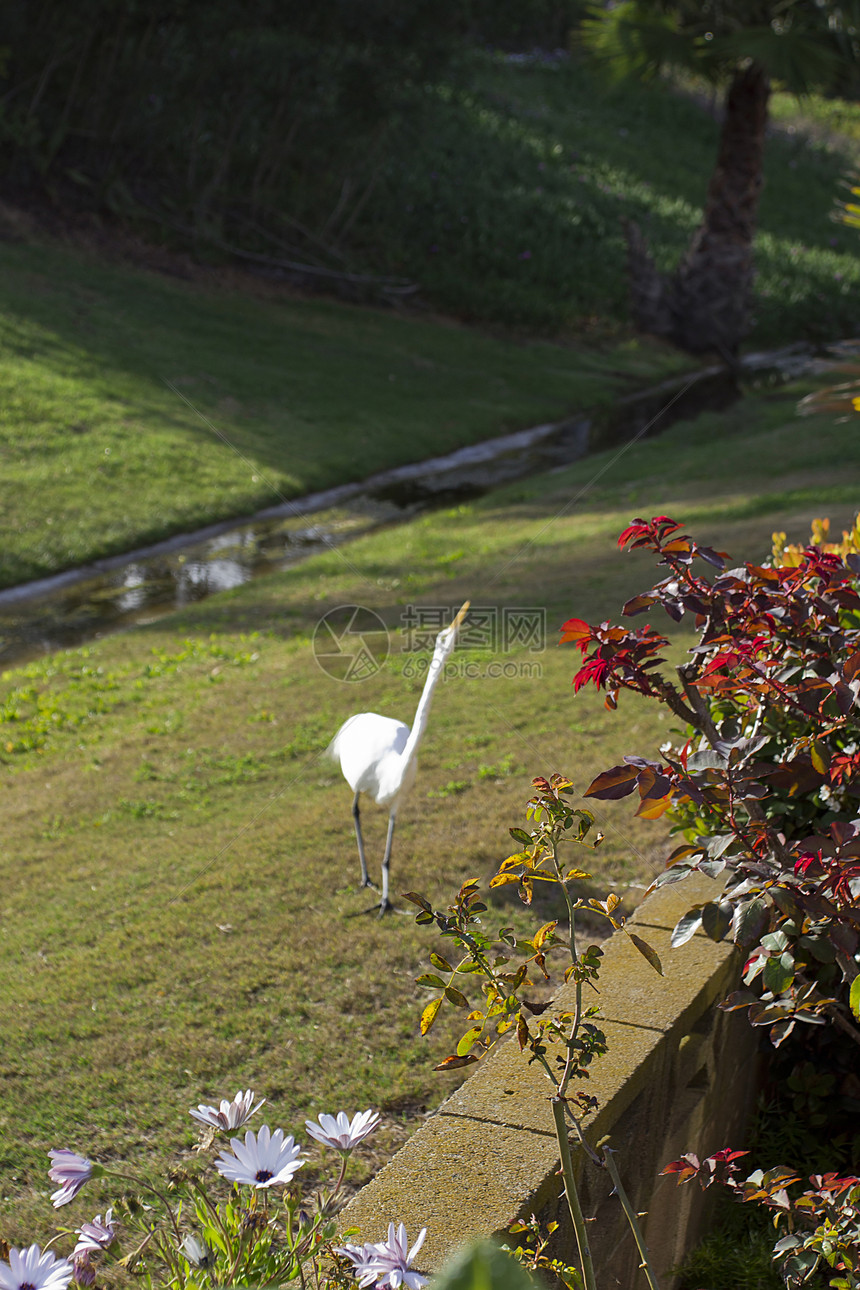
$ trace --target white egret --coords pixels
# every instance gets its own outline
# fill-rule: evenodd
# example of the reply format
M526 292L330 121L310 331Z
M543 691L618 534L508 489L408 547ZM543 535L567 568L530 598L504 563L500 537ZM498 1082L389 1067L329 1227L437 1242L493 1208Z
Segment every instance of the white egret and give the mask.
M459 628L469 608L469 600L461 608L450 625L438 634L424 687L411 728L403 722L374 713L360 713L349 718L340 728L327 749L328 754L339 763L343 774L354 793L352 811L361 869L361 887L374 885L369 879L360 822L359 796L362 792L370 794L378 805L389 808L388 830L382 866L382 885L379 905L380 917L392 907L389 897L389 869L395 823L399 806L414 782L417 769L417 750L426 728L434 689L442 674L445 662L455 647Z

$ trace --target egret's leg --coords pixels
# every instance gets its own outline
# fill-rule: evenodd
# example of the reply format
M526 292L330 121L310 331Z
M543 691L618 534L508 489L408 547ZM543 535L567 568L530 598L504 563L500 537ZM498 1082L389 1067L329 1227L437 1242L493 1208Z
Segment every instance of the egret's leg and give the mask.
M388 832L382 866L382 887L380 903L380 917L388 910L393 908L389 898L389 866L396 818L396 814L392 812L389 818Z
M359 854L361 870L361 887L369 887L374 885L369 878L365 856L363 840L360 823L359 796L359 792L356 792L354 799L352 811Z

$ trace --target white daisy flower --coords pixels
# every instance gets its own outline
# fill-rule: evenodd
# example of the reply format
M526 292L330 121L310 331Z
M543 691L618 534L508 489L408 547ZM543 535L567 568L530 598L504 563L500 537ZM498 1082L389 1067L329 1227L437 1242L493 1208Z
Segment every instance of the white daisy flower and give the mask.
M397 1229L390 1222L387 1242L367 1243L362 1246L348 1245L337 1250L353 1263L353 1274L362 1290L372 1286L396 1290L405 1285L409 1290L419 1290L427 1283L427 1278L410 1268L410 1264L423 1244L427 1229L422 1229L413 1247L409 1250L405 1226L401 1223Z
M361 1246L349 1244L339 1248L335 1251L343 1255L353 1263L353 1274L361 1287L365 1287L375 1284L377 1273L377 1255L376 1248L373 1244L367 1243Z
M427 1233L426 1227L422 1228L413 1246L409 1250L405 1226L401 1222L396 1230L394 1224L390 1222L387 1242L375 1244L377 1273L377 1287L388 1287L392 1290L399 1290L400 1285L405 1285L410 1290L419 1290L427 1283L427 1278L412 1270L409 1265L414 1259L422 1245Z
M184 1237L181 1247L182 1252L192 1266L198 1268L206 1268L212 1261L212 1252L206 1244L190 1233Z
M215 1161L218 1172L232 1182L262 1188L288 1184L294 1174L306 1161L297 1159L301 1148L291 1135L285 1136L280 1128L271 1133L268 1125L263 1125L256 1137L252 1131L247 1131L244 1142L234 1137L230 1143L233 1155L224 1152Z
M308 1134L319 1142L343 1153L348 1153L376 1128L380 1118L379 1114L369 1109L364 1112L356 1114L350 1122L342 1110L335 1117L324 1113L319 1115L319 1124L309 1121L305 1121Z
M73 1252L73 1257L88 1251L95 1251L107 1249L114 1239L116 1234L116 1226L112 1221L112 1209L108 1208L102 1221L102 1215L97 1215L91 1222L82 1224L81 1228L75 1230L80 1237Z
M241 1128L264 1103L267 1099L262 1099L253 1106L255 1093L248 1088L244 1093L239 1090L232 1101L222 1099L218 1108L200 1103L197 1109L189 1110L192 1117L214 1128L228 1131Z
M71 1201L93 1173L93 1165L91 1161L68 1149L48 1151L52 1162L48 1178L62 1186L50 1196L54 1207L58 1208Z
M34 1244L26 1249L11 1248L9 1252L8 1262L0 1262L0 1289L5 1290L65 1290L73 1274L73 1264L67 1259L59 1260L49 1250L42 1254L38 1245Z

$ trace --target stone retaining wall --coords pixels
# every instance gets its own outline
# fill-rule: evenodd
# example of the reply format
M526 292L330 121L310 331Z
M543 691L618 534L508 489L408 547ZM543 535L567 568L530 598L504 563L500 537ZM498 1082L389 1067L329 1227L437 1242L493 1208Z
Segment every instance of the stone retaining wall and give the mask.
M601 1023L610 1051L594 1063L586 1091L599 1099L599 1110L588 1123L588 1140L595 1144L608 1135L635 1209L649 1211L644 1223L647 1242L664 1286L671 1284L666 1274L698 1240L708 1198L695 1183L678 1189L673 1179L656 1177L664 1164L690 1149L704 1155L724 1146L739 1147L756 1083L755 1037L743 1014L721 1012L713 1006L733 988L739 969L739 954L729 943L715 944L700 933L677 951L669 946L670 931L689 905L712 898L718 885L700 876L658 891L641 905L630 922L661 956L665 977L658 976L621 932L606 942L600 981ZM559 1201L558 1159L546 1078L509 1040L489 1056L344 1211L344 1222L359 1227L362 1241L383 1239L389 1221L403 1221L412 1240L423 1225L429 1230L420 1258L424 1272L437 1268L453 1250L469 1238L503 1233L512 1221L531 1212L560 1222L559 1251L576 1263L572 1233L563 1199ZM605 1170L594 1168L572 1144L584 1213L593 1220L590 1229L600 1285L635 1290L646 1284L634 1244ZM573 986L561 989L555 1004L572 1006Z

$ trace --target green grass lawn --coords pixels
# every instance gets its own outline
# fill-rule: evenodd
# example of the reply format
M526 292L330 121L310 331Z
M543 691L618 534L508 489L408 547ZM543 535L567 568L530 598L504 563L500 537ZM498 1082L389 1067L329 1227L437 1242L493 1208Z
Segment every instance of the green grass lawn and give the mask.
M345 782L320 754L346 715L370 709L410 719L421 687L397 631L406 605L536 606L546 609L549 641L544 654L508 653L517 675L491 679L492 652L458 652L479 674L451 676L437 691L416 787L402 811L394 846L393 892L416 889L441 902L467 877L485 877L510 846L507 828L520 823L533 774L567 771L580 787L627 752L652 754L674 722L627 697L613 716L591 690L574 697L569 683L579 655L553 645L564 616L605 617L654 577L645 557L618 554L614 538L632 514L668 512L738 559L766 557L775 527L801 538L816 513L847 522L860 496L860 447L854 423L794 418L795 392L783 391L677 427L618 454L617 450L371 537L152 624L6 673L0 684L0 772L5 792L2 868L0 983L4 1005L0 1155L2 1236L13 1241L43 1238L56 1218L47 1201L46 1150L63 1144L108 1160L171 1162L196 1139L187 1107L251 1086L270 1098L270 1123L300 1130L305 1115L375 1105L385 1113L377 1150L389 1150L451 1084L429 1070L445 1041L417 1036L422 993L414 984L436 942L406 917L365 918ZM323 612L346 602L374 608L392 628L392 654L385 668L361 684L338 683L318 669L310 640ZM607 841L593 860L597 890L611 884L632 900L665 860L665 826L634 820L623 802L597 804ZM385 814L369 805L365 815L368 853L376 870L384 841ZM491 915L524 928L531 916L501 892ZM76 1220L96 1202L96 1187L68 1213ZM593 489L582 488L612 462Z
M0 211L0 450L6 486L0 504L0 586L6 586L347 480L566 414L603 406L617 395L690 365L683 357L629 336L621 220L639 220L664 268L675 261L697 223L716 149L717 124L701 102L661 85L610 85L577 58L551 66L514 64L499 56L477 55L464 82L427 87L423 114L402 132L362 218L357 255L421 283L423 309L409 315L307 299L262 286L256 296L206 279L186 283L101 259L76 247L36 239L6 208ZM780 127L769 140L758 242L754 345L849 334L860 323L858 234L831 221L841 176L856 156L860 131L856 107L811 99L801 107L777 95L773 108ZM428 314L427 305L505 332L492 336Z
M424 116L402 127L401 138L362 222L366 258L414 278L437 305L462 317L551 334L608 335L628 322L623 219L639 222L662 269L675 266L699 222L717 152L719 101L711 106L708 94L679 94L670 82L613 84L586 60L576 57L547 66L486 54L471 63L467 87L448 84L427 88ZM857 105L810 96L800 104L785 95L774 96L774 128L767 139L756 251L757 272L751 345L767 345L805 338L828 339L855 333L860 323L860 266L857 232L833 222L834 203L845 194L841 179L860 154Z
M687 361L665 349L630 339L602 348L498 339L449 323L270 293L256 296L203 283L191 284L112 264L58 244L0 241L0 451L5 485L0 506L0 585L10 585L210 522L446 451L488 437L608 403L613 396L682 369Z

